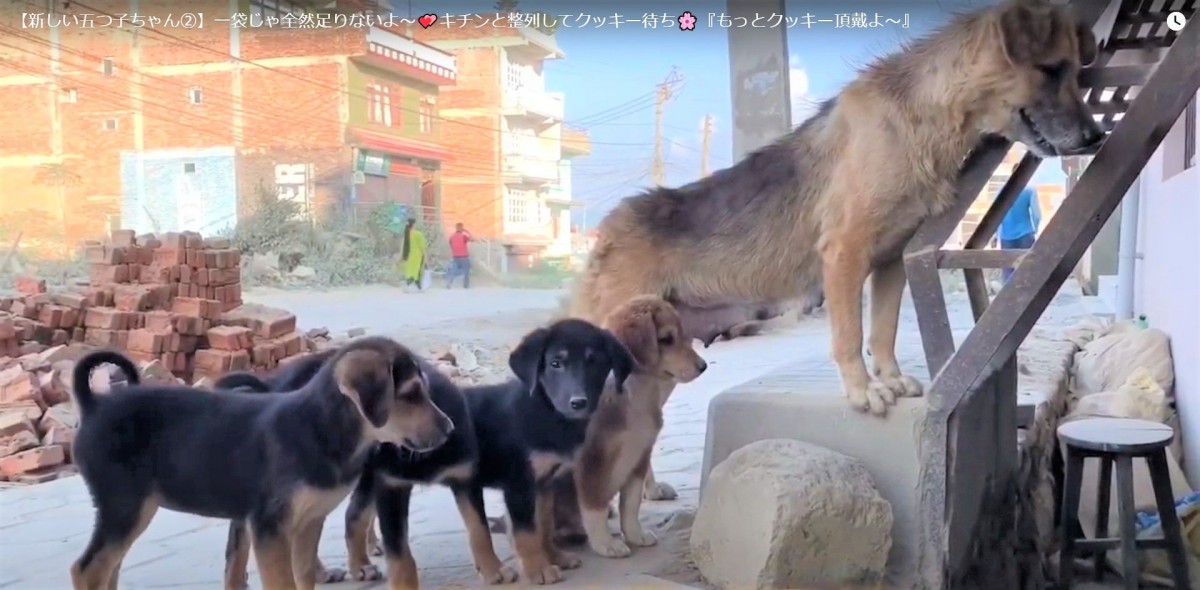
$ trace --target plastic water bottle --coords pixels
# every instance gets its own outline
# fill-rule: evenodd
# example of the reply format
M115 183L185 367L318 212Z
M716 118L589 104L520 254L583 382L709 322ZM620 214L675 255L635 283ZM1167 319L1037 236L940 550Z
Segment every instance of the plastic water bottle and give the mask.
M1138 327L1143 330L1149 328L1147 317L1145 314L1141 314L1138 318L1137 323Z

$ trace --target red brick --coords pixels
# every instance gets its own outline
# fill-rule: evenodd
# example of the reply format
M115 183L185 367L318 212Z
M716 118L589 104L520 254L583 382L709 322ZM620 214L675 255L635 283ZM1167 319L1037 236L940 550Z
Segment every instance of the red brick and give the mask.
M118 285L114 291L114 305L118 310L132 312L149 310L154 308L158 302L156 300L157 291L146 285Z
M299 332L294 332L279 339L284 348L284 356L292 356L301 352L303 348L303 343L302 336Z
M178 314L193 317L203 318L205 315L206 307L200 299L188 297L176 297L172 302L171 312Z
M85 339L86 329L83 327L77 327L72 331L71 338L72 342L77 343L83 343Z
M136 233L132 230L120 229L122 230L114 230L111 235L110 240L113 245L117 247L133 247L136 243Z
M33 431L21 431L8 436L0 436L0 457L6 457L38 446L39 442L38 435Z
M204 251L202 254L205 267L211 269L220 268L219 263L218 251Z
M155 234L149 233L140 235L137 238L137 244L142 247L148 249L153 249L161 247L162 243Z
M149 284L159 284L171 282L171 272L172 266L162 265L158 263L152 262L150 264L142 266L139 275L139 279L142 283Z
M171 313L166 311L156 310L143 313L143 328L157 332L164 333L173 330L175 316Z
M130 282L138 282L140 279L140 274L141 264L127 264L126 266L128 275L126 279Z
M83 258L85 262L91 264L102 264L111 265L120 263L117 253L113 248L102 245L90 245L84 248Z
M193 270L191 266L179 266L179 282L184 283L191 283Z
M153 263L168 266L178 265L187 263L186 250L164 246L164 247L155 250L153 256Z
M81 325L83 316L81 310L69 307L64 307L60 327L66 329L70 329Z
M0 340L7 340L16 338L16 328L11 318L0 318Z
M269 344L256 344L252 350L252 361L254 365L262 367L266 369L273 369L277 360L273 353L274 347Z
M208 237L203 240L203 247L209 249L215 249L219 250L231 248L231 243L228 238L216 237Z
M230 371L232 360L234 353L230 351L217 350L213 349L204 349L196 351L194 356L195 370L211 375L218 375Z
M17 276L15 283L15 288L20 294L29 295L43 293L47 292L45 280L36 277L26 276Z
M120 338L118 336L119 332L112 329L88 328L84 334L84 343L90 345L101 347L110 347L119 345Z
M210 346L215 349L233 351L245 349L249 340L251 332L248 328L237 326L218 326L212 328L207 331L206 335Z
M41 399L40 392L40 381L23 367L19 365L0 371L0 404L10 404L31 401L36 402Z
M23 412L15 411L0 411L0 438L12 436L20 432L26 431L32 433L36 432L34 425Z
M64 345L70 342L70 334L67 330L61 329L56 329L52 334L50 342L50 346L55 346Z
M181 234L185 241L184 243L186 248L193 250L197 250L204 247L204 242L203 237L199 233L191 231L185 231Z
M75 429L54 427L45 433L40 441L42 446L50 446L55 445L61 447L64 452L64 459L68 462L72 460L72 447L75 436Z
M202 287L209 285L211 273L210 269L203 268L197 270L195 278L194 283Z
M260 337L268 339L279 338L296 330L296 319L295 315L287 311L254 304L246 304L222 314L221 319L222 323L249 327Z
M175 250L183 250L186 246L184 236L176 232L166 232L161 238L163 248Z
M90 328L96 328L110 330L119 330L125 328L125 317L124 313L114 308L104 307L91 307L86 312L84 323L85 327Z
M99 264L94 264L90 266L89 275L89 279L92 285L97 285L128 282L129 278L129 269L128 265L122 264L109 265Z
M189 316L176 316L174 322L174 330L180 334L194 336L201 336L206 332L209 326L209 322L201 318Z
M54 304L71 308L76 310L83 309L87 304L87 296L81 293L69 292L59 292L51 294L51 299Z
M233 353L230 362L230 371L245 371L251 369L251 356L249 350L238 350Z
M161 333L148 330L141 329L129 331L127 346L130 351L133 351L158 355L162 353L164 349L165 335Z
M0 474L10 477L36 470L61 464L65 461L65 454L62 446L53 445L26 450L0 459Z
M13 316L22 317L29 319L35 319L38 314L38 308L36 305L32 305L23 300L14 300L11 306L10 311Z
M197 348L199 337L186 335L175 333L171 333L166 336L164 344L164 350L170 352L179 352L187 354L194 352Z
M34 401L23 401L14 403L0 404L0 411L16 412L25 415L31 422L36 424L40 419L44 412L44 407L41 403Z
M64 325L64 313L68 308L52 305L46 305L39 310L38 321L53 329L56 329Z
M44 434L55 428L73 430L79 427L79 418L71 402L57 404L48 408L37 425L37 430L40 434Z

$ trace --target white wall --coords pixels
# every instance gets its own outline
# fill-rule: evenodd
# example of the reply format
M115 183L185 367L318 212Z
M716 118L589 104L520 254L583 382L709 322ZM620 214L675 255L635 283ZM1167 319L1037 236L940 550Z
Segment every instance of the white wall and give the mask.
M1175 394L1181 420L1185 467L1194 488L1200 488L1200 164L1178 173L1182 155L1182 118L1142 172L1138 236L1140 259L1137 264L1135 302L1135 314L1145 314L1150 325L1164 331L1170 336L1175 372Z

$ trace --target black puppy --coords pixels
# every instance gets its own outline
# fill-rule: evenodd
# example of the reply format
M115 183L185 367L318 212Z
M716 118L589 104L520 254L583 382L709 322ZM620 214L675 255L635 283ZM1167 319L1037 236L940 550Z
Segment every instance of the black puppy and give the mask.
M374 580L384 576L371 564L367 554L371 527L376 513L375 496L377 486L387 486L390 491L382 492L389 500L383 508L383 517L390 518L402 494L406 511L408 495L413 484L441 484L459 487L472 479L477 458L477 447L469 413L461 392L446 376L424 361L417 360L427 379L431 401L457 425L445 443L433 451L419 453L391 444L381 444L373 450L353 495L346 514L346 536L350 572L358 580ZM298 360L265 379L243 372L226 374L213 385L220 389L243 389L266 393L304 382L333 351L328 351ZM226 562L227 581L246 579L248 552L241 523L231 523ZM399 541L405 545L393 551L391 555L401 556L388 562L388 577L395 585L411 579L414 588L417 580L416 566L407 547L407 539L402 535ZM485 579L500 583L515 582L516 574L502 567L497 559L494 567L481 572ZM330 569L325 571L324 579L331 582L342 581L346 572Z
M425 452L442 445L455 427L430 401L427 384L414 356L400 344L384 338L363 338L339 350L302 389L292 392L266 396L137 383L135 367L121 354L102 350L82 358L73 375L75 403L82 417L74 445L76 461L98 513L91 541L70 570L75 590L114 589L121 561L135 539L144 531L159 506L191 514L249 522L264 590L311 590L315 584L314 560L322 520L348 493L361 472L371 448L381 440ZM116 364L134 384L99 397L90 390L90 371L105 363Z
M515 578L496 556L490 535L483 498L483 488L501 489L511 524L508 529L526 581L541 585L561 581L561 568L572 569L580 564L578 557L557 550L550 539L553 511L551 485L556 478L568 476L575 454L582 445L588 422L596 408L610 373L621 391L634 366L631 354L611 333L583 320L566 319L528 333L509 357L509 366L519 378L501 384L463 388L475 434L479 458L470 477L443 480L451 487L468 531L470 547L477 570L487 583L509 583ZM419 481L424 459L394 454L376 463L374 492L380 523L390 586L393 590L417 588L416 569L407 545L406 532L411 481ZM355 519L347 512L347 535L363 540L371 519ZM351 507L361 502L360 493L367 486L359 485L352 498Z

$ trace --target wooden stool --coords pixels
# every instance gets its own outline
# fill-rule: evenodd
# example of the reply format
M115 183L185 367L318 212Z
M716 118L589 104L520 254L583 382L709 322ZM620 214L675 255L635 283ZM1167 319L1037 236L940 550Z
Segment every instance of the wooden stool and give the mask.
M1065 444L1065 471L1060 528L1063 542L1060 557L1059 585L1063 590L1071 587L1075 554L1094 553L1096 581L1101 580L1106 551L1121 548L1125 589L1139 589L1140 572L1137 549L1167 549L1176 589L1190 589L1186 551L1172 493L1166 451L1174 436L1173 430L1164 424L1142 420L1110 418L1094 418L1070 422L1058 427L1058 439ZM1146 458L1164 535L1161 539L1136 540L1132 460L1136 457ZM1084 460L1089 457L1100 458L1100 469L1095 540L1076 539L1071 525L1078 515ZM1120 537L1107 539L1112 469L1115 461L1117 473Z

